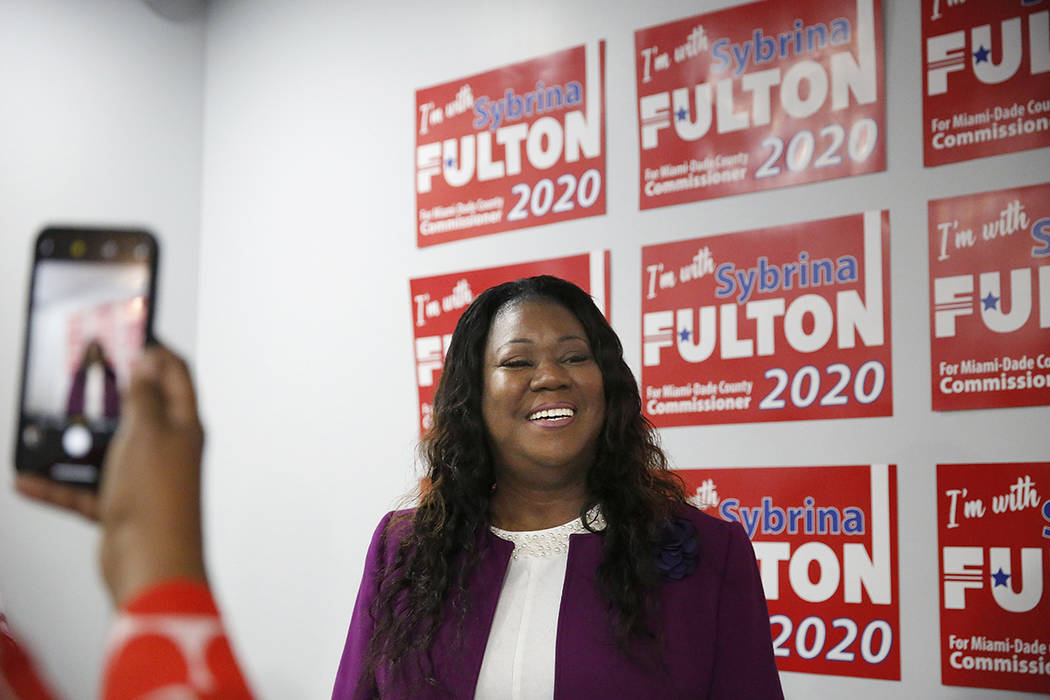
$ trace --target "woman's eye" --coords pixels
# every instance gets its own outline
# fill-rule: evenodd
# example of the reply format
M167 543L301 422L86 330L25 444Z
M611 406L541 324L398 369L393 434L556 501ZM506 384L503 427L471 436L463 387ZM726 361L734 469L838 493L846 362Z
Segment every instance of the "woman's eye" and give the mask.
M520 368L529 366L529 361L522 359L513 359L501 362L500 366L510 368Z
M583 363L588 361L592 358L588 355L582 354L576 354L568 357L567 361L574 364Z

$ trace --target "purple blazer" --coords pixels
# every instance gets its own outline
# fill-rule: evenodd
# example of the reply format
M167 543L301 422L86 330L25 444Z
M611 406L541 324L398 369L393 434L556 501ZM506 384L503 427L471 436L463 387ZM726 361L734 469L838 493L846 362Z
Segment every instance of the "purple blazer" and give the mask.
M557 629L554 698L694 698L708 700L782 700L783 696L772 650L768 612L752 547L743 528L685 506L679 514L694 523L701 550L695 570L679 580L666 580L662 585L658 624L664 641L659 663L640 665L627 659L618 649L612 637L606 609L595 587L596 570L601 558L602 535L594 533L572 534ZM487 532L485 552L467 588L470 603L461 639L457 644L456 618L449 615L436 632L431 651L438 685L409 688L401 681L377 672L376 677L360 678L373 626L369 609L376 593L378 567L391 562L398 538L391 533L384 548L381 535L393 514L386 515L373 537L333 692L333 698L391 697L396 698L472 698L502 585L514 545Z
M67 403L66 412L66 417L79 417L84 415L85 391L88 366L83 364L74 374ZM119 396L115 371L108 362L103 362L104 382L103 413L104 417L114 419L119 417Z

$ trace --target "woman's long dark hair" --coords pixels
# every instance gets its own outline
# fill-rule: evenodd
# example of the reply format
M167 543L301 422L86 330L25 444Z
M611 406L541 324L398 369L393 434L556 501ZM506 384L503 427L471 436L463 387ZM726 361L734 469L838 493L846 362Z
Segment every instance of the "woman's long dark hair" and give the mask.
M681 479L669 470L650 422L644 417L637 385L623 358L620 340L587 293L571 283L548 275L502 283L481 293L462 315L452 336L433 406L433 424L421 440L420 451L430 484L411 517L411 526L396 528L402 535L391 565L379 574L379 589L370 612L375 623L367 664L370 673L380 666L392 669L409 656L426 665L434 634L451 609L465 613L465 586L481 555L482 533L489 525L489 503L496 474L482 417L482 365L489 330L496 314L507 305L529 300L549 301L568 308L581 323L603 377L606 411L594 462L587 475L587 498L580 515L598 504L605 519L602 560L597 571L597 591L609 607L612 632L623 649L654 638L648 624L655 584L654 545L659 530L670 519L672 506L685 500Z

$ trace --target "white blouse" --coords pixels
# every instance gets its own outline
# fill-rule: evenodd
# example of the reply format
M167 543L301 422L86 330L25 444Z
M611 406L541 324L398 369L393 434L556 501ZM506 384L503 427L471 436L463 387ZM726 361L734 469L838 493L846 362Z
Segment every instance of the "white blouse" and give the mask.
M499 537L514 543L515 548L505 576L486 647L475 693L476 700L549 700L554 695L555 655L558 618L566 570L570 535L587 531L581 518L556 527L535 531L507 531L492 527L491 531ZM606 523L595 507L586 515L594 531L604 529Z
M94 421L104 417L105 401L105 371L99 363L94 363L86 369L83 393L83 418Z

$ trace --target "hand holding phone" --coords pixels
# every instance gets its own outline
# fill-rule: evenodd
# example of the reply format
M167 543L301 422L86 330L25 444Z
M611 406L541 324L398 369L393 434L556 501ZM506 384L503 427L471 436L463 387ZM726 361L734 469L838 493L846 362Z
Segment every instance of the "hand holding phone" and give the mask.
M26 497L77 512L100 523L102 532L100 558L103 577L117 607L141 590L161 581L178 578L205 581L200 511L200 478L203 432L198 416L194 387L185 363L167 349L157 345L147 349L132 372L120 427L108 448L99 493L23 472L16 479L16 489Z
M15 439L15 468L21 473L35 474L59 482L96 489L100 467L121 413L121 393L127 388L131 367L151 338L157 262L157 241L146 231L117 229L50 227L41 232L36 240L29 294L18 427Z

